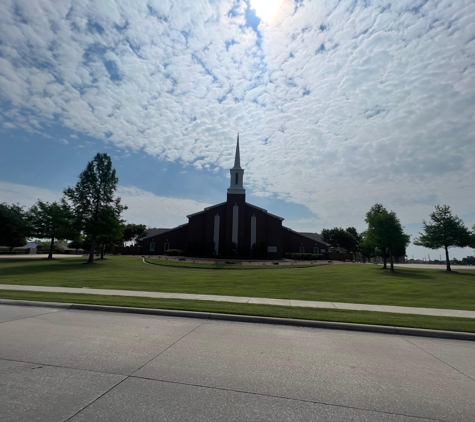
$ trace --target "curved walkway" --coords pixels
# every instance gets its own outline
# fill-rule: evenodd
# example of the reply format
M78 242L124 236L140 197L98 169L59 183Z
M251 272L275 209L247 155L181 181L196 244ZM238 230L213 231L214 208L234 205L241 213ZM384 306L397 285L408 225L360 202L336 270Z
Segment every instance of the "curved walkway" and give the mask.
M337 309L364 311L371 311L404 314L428 315L433 316L475 318L475 311L454 310L448 309L422 308L396 306L330 302L309 301L286 299L260 298L233 296L209 295L199 294L177 293L139 291L81 288L56 287L41 286L0 284L0 290L30 291L56 293L66 293L136 297L161 298L192 300L198 300L241 303L299 307Z

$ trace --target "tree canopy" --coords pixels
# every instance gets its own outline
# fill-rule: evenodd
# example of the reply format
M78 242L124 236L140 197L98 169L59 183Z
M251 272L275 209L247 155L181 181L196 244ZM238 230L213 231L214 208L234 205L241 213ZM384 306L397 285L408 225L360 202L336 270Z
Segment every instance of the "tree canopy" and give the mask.
M97 236L97 240L101 247L101 259L105 258L104 257L104 252L106 245L111 246L111 250L115 244L122 239L124 230L123 220L121 220L114 208L110 206L103 208L99 220L101 227L99 231L101 233Z
M331 229L323 229L321 232L322 239L333 247L338 249L343 250L349 253L353 252L354 253L358 251L359 247L360 239L358 234L355 228L351 227L345 229L336 227Z
M398 218L393 211L389 212L380 204L376 204L367 212L365 220L368 225L365 235L365 246L368 247L370 246L381 250L384 261L384 268L387 268L387 257L390 257L390 270L394 272L394 262L393 258L395 253L401 253L410 244L410 236L405 234Z
M13 204L9 205L3 202L0 206L0 245L9 247L11 252L14 247L24 246L27 242L27 238L30 234L31 229L24 210L23 207L17 204Z
M69 202L81 229L91 242L91 246L89 256L87 263L93 263L95 246L100 237L107 236L110 230L108 223L113 215L116 221L120 221L120 216L123 210L128 208L120 203L120 198L115 198L114 195L117 188L118 180L115 169L113 168L111 158L105 153L98 153L87 165L85 170L79 176L79 180L74 188L69 187L64 191L65 201Z
M130 224L126 224L123 232L122 241L127 242L131 241L135 244L136 240L146 235L147 230L147 226L143 224L138 224L128 223Z
M74 239L78 234L74 222L74 217L72 213L65 203L61 203L53 202L54 203L42 202L40 200L30 208L27 214L31 227L31 235L38 237L51 239L48 259L52 259L53 255L55 239Z
M435 211L430 214L430 222L423 221L423 233L418 233L421 235L414 242L415 245L422 246L431 249L435 249L444 248L446 257L446 267L447 271L451 271L448 248L453 247L463 247L470 246L473 241L473 236L463 222L458 216L453 216L449 205L435 205Z

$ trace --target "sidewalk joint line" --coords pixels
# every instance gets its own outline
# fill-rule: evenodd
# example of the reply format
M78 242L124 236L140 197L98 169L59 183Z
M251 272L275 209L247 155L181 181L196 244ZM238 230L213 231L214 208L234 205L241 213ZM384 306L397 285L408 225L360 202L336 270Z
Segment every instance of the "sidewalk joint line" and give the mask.
M418 419L429 420L439 422L451 422L443 419L437 419L428 417L408 415L403 413L397 413L386 411L345 405L341 404L322 402L314 400L304 399L263 393L236 389L198 384L188 383L180 381L175 381L152 378L141 376L132 375L129 377L133 378L157 382L173 384L222 391L246 394L259 396L279 399L328 406L372 412L391 415L408 417Z
M457 372L473 381L475 381L475 379L468 375L446 362L424 349L420 346L414 343L407 338L403 337L403 335L401 335L402 338L408 342L425 353L429 355L440 362L448 366Z

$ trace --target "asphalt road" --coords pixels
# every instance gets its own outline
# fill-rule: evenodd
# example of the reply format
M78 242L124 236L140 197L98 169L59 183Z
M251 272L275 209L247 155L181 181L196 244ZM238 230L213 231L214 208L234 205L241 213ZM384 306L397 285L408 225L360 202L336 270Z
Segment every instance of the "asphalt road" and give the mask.
M417 421L425 420L470 421L475 420L475 343L471 342L328 330L127 314L0 305L0 405L2 422L11 421L307 421Z

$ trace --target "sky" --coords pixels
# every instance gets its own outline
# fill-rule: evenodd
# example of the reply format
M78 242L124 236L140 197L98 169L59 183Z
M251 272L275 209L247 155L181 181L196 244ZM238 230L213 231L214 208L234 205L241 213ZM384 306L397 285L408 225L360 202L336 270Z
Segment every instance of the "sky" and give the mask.
M322 228L355 226L360 232L365 229L364 215L376 202L397 213L406 232L416 237L436 204L446 204L470 227L475 224L475 4L472 0L321 0L101 0L93 1L1 0L0 11L0 201L30 206L38 199L51 202L60 198L65 187L74 186L81 171L98 151L110 154L119 178L118 194L129 208L123 215L129 222L146 224L150 227L171 227L188 222L186 215L225 200L235 149L236 135L239 131L246 200L284 218L284 225L298 231L320 232ZM438 258L441 252L410 245L407 251L409 258ZM450 255L460 258L475 253L470 248L452 250Z

